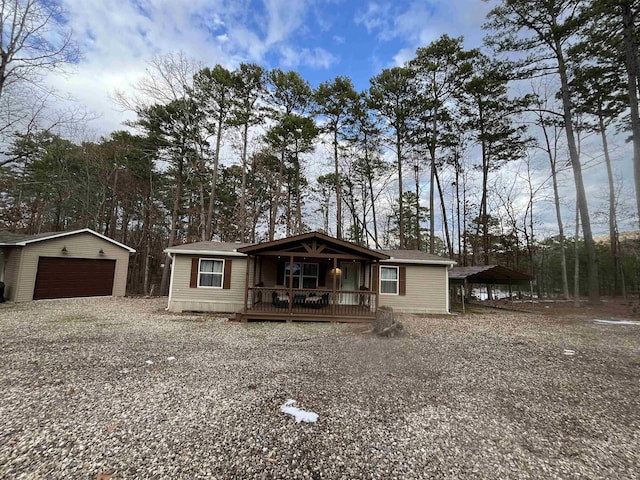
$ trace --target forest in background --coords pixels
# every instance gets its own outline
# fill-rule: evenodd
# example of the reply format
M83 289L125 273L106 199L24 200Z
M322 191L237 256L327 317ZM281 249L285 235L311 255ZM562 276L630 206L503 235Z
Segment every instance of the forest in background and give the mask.
M0 105L3 151L0 160L0 229L30 234L88 227L137 249L130 262L129 292L147 294L167 291L170 259L162 253L167 246L202 240L257 242L316 229L371 248L419 249L455 259L461 265L499 264L534 274L539 295L567 297L578 292L596 302L600 294L617 295L640 291L640 237L620 235L619 224L639 232L640 188L640 145L638 29L640 6L637 1L502 1L487 15L485 45L480 49L465 49L463 37L444 36L420 49L405 65L382 70L364 91L357 91L348 77L336 77L313 88L299 73L242 63L234 69L199 64L179 52L152 57L146 75L133 86L133 94L114 93L120 105L137 115L127 128L95 141L81 141L62 133L61 126L80 126L90 118L78 112L49 112L41 73L72 63L78 52L71 35L55 22L58 4L33 0L3 0L2 13L3 37L0 60ZM601 206L595 192L586 192L583 175L585 139L597 139L603 159L589 169L607 170ZM629 139L628 162L633 164L634 179L625 184L614 172L609 145L613 137ZM607 242L596 242L592 230L595 222L607 223ZM540 225L553 209L554 231ZM56 31L54 43L46 32Z

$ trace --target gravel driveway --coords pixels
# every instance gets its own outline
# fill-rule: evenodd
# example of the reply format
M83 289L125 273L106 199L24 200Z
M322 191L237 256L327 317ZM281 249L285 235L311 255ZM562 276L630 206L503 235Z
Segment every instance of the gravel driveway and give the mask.
M403 319L408 335L393 339L375 338L362 326L331 324L234 323L205 316L165 314L163 300L100 298L0 305L0 478L58 479L159 478L269 479L274 478L343 479L364 478L639 478L640 469L640 325L599 324L588 318L574 319L498 312L460 316ZM317 423L297 423L278 409L287 399L296 399L300 408L320 414Z

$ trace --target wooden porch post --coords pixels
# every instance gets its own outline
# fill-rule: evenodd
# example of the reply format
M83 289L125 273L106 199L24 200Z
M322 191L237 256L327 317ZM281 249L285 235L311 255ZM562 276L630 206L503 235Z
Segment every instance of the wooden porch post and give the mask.
M293 300L293 272L294 268L293 266L294 260L294 256L290 254L290 270L289 281L290 285L289 286L289 314L292 314Z
M379 307L379 286L380 282L379 278L380 274L379 265L379 261L376 261L374 265L373 264L374 272L373 278L376 282L372 282L372 289L375 293L375 310L377 311Z
M253 261L253 279L252 286L254 287L258 285L258 279L256 278L257 266L257 257L253 256L255 257L252 257Z
M251 262L249 257L248 257L246 262L246 266L245 285L244 300L243 313L247 313L248 297L248 293L249 283Z
M333 265L332 286L332 316L335 316L336 312L336 288L337 266L337 259L338 258L334 257Z

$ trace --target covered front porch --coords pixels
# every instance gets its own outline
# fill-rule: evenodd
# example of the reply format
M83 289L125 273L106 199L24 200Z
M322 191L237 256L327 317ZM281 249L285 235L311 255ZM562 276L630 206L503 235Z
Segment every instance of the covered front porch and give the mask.
M332 238L316 232L280 240L244 247L237 250L247 255L244 309L236 315L239 320L321 321L366 322L374 321L378 302L378 281L379 261L390 257L382 253Z

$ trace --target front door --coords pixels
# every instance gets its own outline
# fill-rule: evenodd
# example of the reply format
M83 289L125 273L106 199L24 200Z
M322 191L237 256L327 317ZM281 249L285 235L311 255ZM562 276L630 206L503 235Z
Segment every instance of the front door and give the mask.
M360 264L351 262L341 264L342 275L341 290L346 291L351 291L351 292L359 290L360 280L359 276L360 270ZM340 303L348 305L357 305L359 300L358 293L340 293Z

